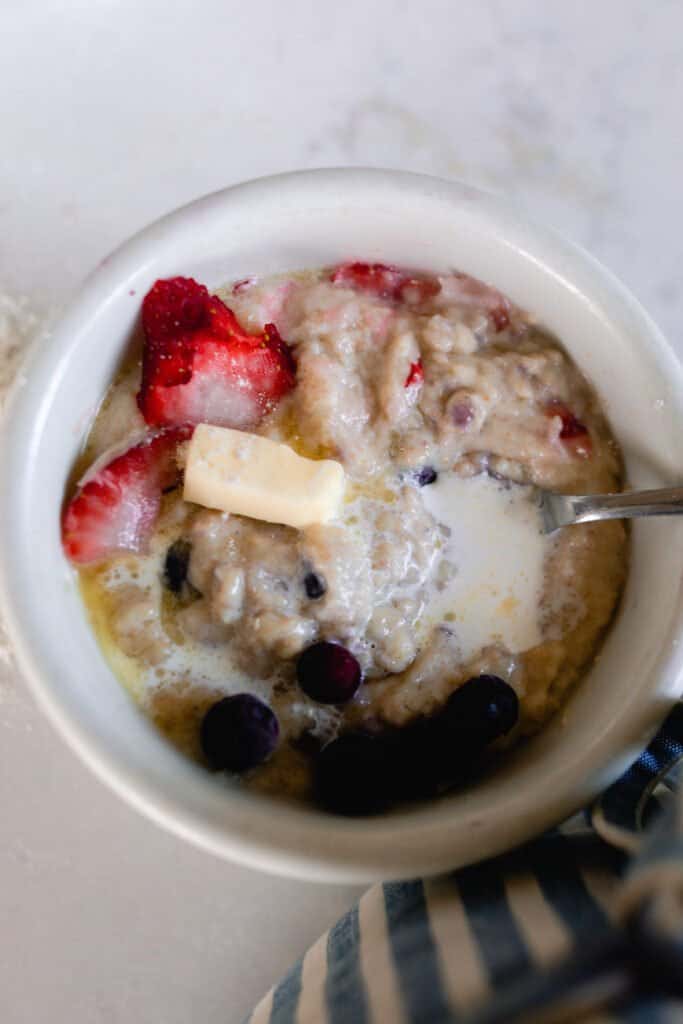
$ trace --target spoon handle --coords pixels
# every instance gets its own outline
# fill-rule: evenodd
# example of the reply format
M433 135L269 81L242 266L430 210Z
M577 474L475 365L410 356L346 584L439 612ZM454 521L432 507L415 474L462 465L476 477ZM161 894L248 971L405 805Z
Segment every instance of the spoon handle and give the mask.
M659 489L602 495L574 496L569 499L572 506L576 523L608 519L674 515L683 514L683 487L671 487Z

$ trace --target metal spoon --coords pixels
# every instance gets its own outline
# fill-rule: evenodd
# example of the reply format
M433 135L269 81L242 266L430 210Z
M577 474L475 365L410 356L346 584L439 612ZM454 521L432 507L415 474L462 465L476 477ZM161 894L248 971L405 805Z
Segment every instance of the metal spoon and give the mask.
M541 512L543 533L551 533L561 527L578 523L601 520L656 516L683 515L683 486L659 489L611 494L582 496L564 495L546 491L538 491L538 504Z

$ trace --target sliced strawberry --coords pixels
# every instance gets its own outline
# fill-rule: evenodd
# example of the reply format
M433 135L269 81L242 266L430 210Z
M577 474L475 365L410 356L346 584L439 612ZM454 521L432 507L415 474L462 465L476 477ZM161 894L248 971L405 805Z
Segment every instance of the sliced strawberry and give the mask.
M194 338L189 357L184 365L189 372L189 381L172 386L145 384L138 397L139 407L148 423L158 425L188 422L195 424L202 422L242 429L254 427L264 414L293 386L294 380L291 359L273 325L267 325L260 341L228 343L202 331ZM170 365L176 365L177 353L172 352Z
M333 284L369 292L380 298L394 298L403 278L401 271L395 267L378 263L372 264L361 262L352 262L339 265L331 274L330 279Z
M418 359L417 361L410 364L409 372L405 380L404 385L405 388L420 385L424 379L424 372L421 360Z
M151 339L159 340L171 337L175 338L180 334L208 324L207 308L210 298L207 288L191 278L177 277L169 279L157 280L143 300L142 309L143 326L147 342Z
M546 406L546 414L550 417L560 417L562 425L559 435L561 440L569 440L588 434L588 429L569 409L566 405L558 400L552 400Z
M397 297L409 304L419 304L426 301L439 293L441 289L441 285L437 278L432 276L424 275L422 276L407 276L403 278L399 287Z
M592 451L592 441L588 429L571 411L564 403L558 400L552 400L545 406L545 415L551 418L559 417L561 421L561 428L558 436L577 456L588 458Z
M478 307L484 310L489 318L496 332L500 332L508 326L510 322L511 303L501 292L479 280L461 272L456 272L448 276L446 290L449 298L465 307Z
M177 278L167 281L157 281L143 302L143 325L145 340L141 389L137 397L139 407L147 423L157 426L204 422L237 428L247 428L255 425L295 383L295 365L290 351L273 324L267 324L261 334L252 335L243 330L232 311L218 298L190 279Z
M393 266L376 263L352 262L339 265L329 277L333 284L368 292L382 299L391 299L416 304L424 301L439 293L441 285L436 278L428 275L409 275Z
M73 563L84 564L97 561L123 550L136 552L144 549L158 515L162 492L178 482L181 476L176 457L178 444L190 438L194 429L190 425L155 432L95 470L84 481L65 509L62 522L62 542L65 553Z

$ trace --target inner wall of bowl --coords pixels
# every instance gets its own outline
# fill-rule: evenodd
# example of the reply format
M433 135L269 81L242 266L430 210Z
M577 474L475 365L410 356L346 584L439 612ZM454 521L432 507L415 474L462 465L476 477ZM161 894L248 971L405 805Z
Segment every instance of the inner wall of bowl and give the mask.
M204 200L159 225L113 257L91 281L86 296L57 333L58 360L49 353L35 364L23 405L26 421L17 428L35 431L25 465L14 467L19 485L13 508L27 525L16 544L14 577L25 567L26 582L15 596L19 619L36 622L36 591L47 609L31 657L50 680L42 695L92 763L152 814L190 833L198 824L215 838L207 846L234 853L271 844L299 860L325 858L377 864L360 874L396 874L445 866L449 844L460 862L478 854L477 836L457 840L443 836L431 855L421 842L418 827L476 819L490 824L483 848L491 851L495 820L508 821L510 841L533 828L533 806L541 819L554 799L552 783L577 798L595 788L597 773L608 773L599 745L645 691L658 691L662 708L679 686L671 647L680 628L681 600L678 562L670 554L683 548L683 523L675 521L639 523L634 530L632 572L619 616L599 659L565 711L542 736L512 758L495 778L439 804L397 813L385 822L345 822L336 829L315 810L284 811L219 786L166 745L138 712L107 667L88 626L73 576L60 551L58 512L71 466L138 316L141 299L156 277L189 274L214 287L231 279L358 258L436 270L458 268L493 282L557 333L600 394L624 448L630 481L635 487L680 478L681 376L667 352L643 337L650 328L642 316L585 257L552 236L521 224L507 209L467 191L425 184L409 189L378 180L374 187L335 182L268 187L261 183ZM389 866L386 856L387 829L405 840ZM624 726L621 750L639 741L638 731ZM639 731L653 727L659 704L653 699L652 715L639 720ZM516 806L527 824L516 828L510 816ZM539 789L538 761L542 755L544 785ZM308 846L301 838L304 825L309 829Z

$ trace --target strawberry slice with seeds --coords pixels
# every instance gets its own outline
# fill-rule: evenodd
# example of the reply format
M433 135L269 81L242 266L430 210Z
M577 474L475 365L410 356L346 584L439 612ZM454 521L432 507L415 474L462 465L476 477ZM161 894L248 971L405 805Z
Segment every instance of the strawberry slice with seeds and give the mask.
M100 459L87 475L65 510L62 521L62 544L67 557L77 565L95 562L121 551L138 552L144 550L159 513L162 492L178 483L181 475L177 460L178 445L192 436L193 426L170 428L151 434L122 453L114 456L108 461Z
M379 298L406 302L410 304L420 304L440 292L440 283L435 277L427 275L409 275L394 266L379 263L351 262L339 265L329 276L333 284L354 289L372 294Z
M295 385L295 364L290 351L273 324L267 324L261 334L253 335L243 330L233 312L217 297L192 279L175 278L157 281L144 300L142 315L145 340L141 389L137 397L139 407L147 423L154 426L206 423L243 429L252 427Z
M206 327L209 323L208 309L210 298L207 288L191 278L176 277L174 278L157 280L144 298L142 308L143 327L147 341L162 341L169 338L176 338L185 333L200 327Z

